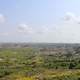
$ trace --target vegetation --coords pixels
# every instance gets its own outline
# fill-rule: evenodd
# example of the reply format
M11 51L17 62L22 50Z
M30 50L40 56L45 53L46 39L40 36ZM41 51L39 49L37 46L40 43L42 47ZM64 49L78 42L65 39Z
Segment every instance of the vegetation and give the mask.
M0 48L0 80L80 80L80 49L77 45L77 47L73 47L69 48L71 47L66 48L68 47L62 48L62 47L46 48L33 48L29 47L25 48Z

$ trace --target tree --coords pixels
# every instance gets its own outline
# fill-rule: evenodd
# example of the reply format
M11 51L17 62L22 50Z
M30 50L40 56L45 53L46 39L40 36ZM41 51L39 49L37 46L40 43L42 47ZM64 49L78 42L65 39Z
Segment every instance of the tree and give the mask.
M75 66L75 64L71 62L69 65L69 69L73 69Z

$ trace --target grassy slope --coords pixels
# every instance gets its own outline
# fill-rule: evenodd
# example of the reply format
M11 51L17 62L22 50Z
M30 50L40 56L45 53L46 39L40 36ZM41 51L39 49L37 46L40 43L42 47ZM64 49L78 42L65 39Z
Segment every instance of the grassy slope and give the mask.
M47 64L51 62L51 63L54 61L52 61L54 56L52 57L43 55L43 52L41 52L37 49L25 48L23 49L0 49L0 80L80 80L80 70L78 69L53 69L54 65L55 66L54 64L57 64L55 63L54 62L53 67L52 65L50 68L43 65L46 64ZM47 60L48 58L48 63L46 62ZM59 65L58 63L57 66ZM48 64L47 66L49 66Z

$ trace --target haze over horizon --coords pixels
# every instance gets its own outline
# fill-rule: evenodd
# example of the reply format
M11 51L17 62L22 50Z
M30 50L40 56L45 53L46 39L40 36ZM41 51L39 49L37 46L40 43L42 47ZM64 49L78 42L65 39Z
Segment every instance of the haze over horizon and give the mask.
M39 43L43 42L47 43L80 43L80 9L80 0L0 0L0 43L3 42L35 42Z

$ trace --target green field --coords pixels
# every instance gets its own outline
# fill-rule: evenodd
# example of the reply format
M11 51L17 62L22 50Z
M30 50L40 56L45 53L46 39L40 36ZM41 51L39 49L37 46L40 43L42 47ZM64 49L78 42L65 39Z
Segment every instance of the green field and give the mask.
M76 58L75 54L71 55L72 54L68 54L69 52L66 54L61 54L60 51L63 52L65 51L63 50L57 50L49 49L33 48L10 48L12 49L8 48L1 48L0 51L0 80L80 80L80 60L78 55ZM56 53L57 52L59 53Z

